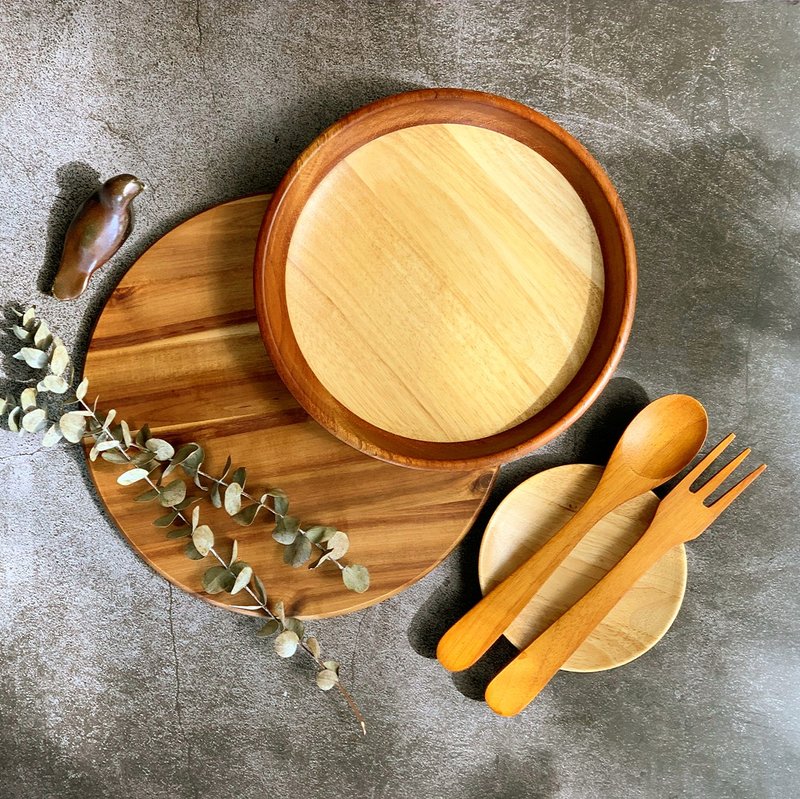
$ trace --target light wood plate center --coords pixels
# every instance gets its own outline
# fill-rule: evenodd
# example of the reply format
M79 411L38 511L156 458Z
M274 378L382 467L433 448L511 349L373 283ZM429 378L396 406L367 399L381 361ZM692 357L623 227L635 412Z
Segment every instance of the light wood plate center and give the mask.
M530 148L502 133L466 124L429 124L397 130L366 143L337 163L316 188L300 213L290 242L286 270L286 299L290 323L302 354L325 388L348 409L376 427L407 437L426 441L451 442L479 439L513 427L547 406L578 372L594 341L603 305L604 271L598 236L586 209L572 186L550 162Z
M589 465L569 465L548 470L532 477L513 490L502 502L490 520L483 539L479 559L479 579L484 594L507 576L563 526L589 497L602 475L602 467ZM669 629L682 603L687 577L686 555L682 544L671 550L646 573L612 610L564 666L564 670L586 672L612 668L629 662L651 648ZM579 599L616 564L648 527L660 502L651 491L628 502L598 522L546 583L506 632L506 637L522 650Z

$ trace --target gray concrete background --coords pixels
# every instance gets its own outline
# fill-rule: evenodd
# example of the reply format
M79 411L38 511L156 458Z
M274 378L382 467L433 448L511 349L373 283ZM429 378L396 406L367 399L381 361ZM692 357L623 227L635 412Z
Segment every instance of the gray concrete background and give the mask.
M337 654L370 722L370 736L362 741L338 697L318 694L301 664L281 663L252 634L252 621L223 613L170 587L135 556L101 510L74 452L40 450L37 441L0 433L0 797L465 797L792 797L799 794L798 517L800 212L798 206L800 6L785 2L332 2L7 2L1 8L0 273L3 303L36 301L79 358L89 326L112 286L148 244L179 221L216 202L271 188L312 136L344 113L388 93L419 86L456 85L507 94L550 115L585 143L609 172L627 207L638 246L641 288L633 336L616 379L592 415L545 451L505 471L492 504L520 478L546 466L575 459L602 459L618 429L647 396L682 390L698 396L709 409L713 438L733 428L771 467L753 491L689 549L690 577L684 608L662 644L617 672L558 676L530 710L514 720L498 719L475 696L507 652L500 646L476 672L453 680L430 657L441 627L474 598L477 530L445 564L409 591L370 610L317 625L328 651ZM67 221L95 179L131 170L152 187L139 201L136 232L81 302L63 305L42 295Z

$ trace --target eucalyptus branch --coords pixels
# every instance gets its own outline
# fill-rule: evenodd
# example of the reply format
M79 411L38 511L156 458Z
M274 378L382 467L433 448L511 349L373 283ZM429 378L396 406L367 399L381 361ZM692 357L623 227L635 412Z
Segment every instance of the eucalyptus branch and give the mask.
M217 563L206 570L201 581L207 594L245 592L255 604L232 607L260 612L267 620L256 634L261 637L275 636L274 647L279 657L288 658L300 650L317 664L316 683L324 692L336 686L366 734L365 720L355 701L339 680L339 664L333 660L323 660L318 639L306 634L304 622L285 615L283 603L274 600L270 609L265 585L250 565L238 557L238 542L234 540L228 561L216 549L214 534L208 524L200 524L200 496L189 496L186 483L178 477L163 486L163 481L179 467L210 500L215 507L222 507L239 525L250 526L262 509L271 512L276 520L273 538L285 546L284 561L298 567L309 560L312 546L323 552L313 569L330 560L340 569L346 587L359 592L367 589L370 577L365 567L355 564L343 566L339 561L349 546L348 536L334 527L318 525L303 529L296 518L288 515L289 500L281 489L271 489L258 498L245 491L246 470L240 466L227 481L232 459L228 458L223 475L217 479L201 469L205 456L203 448L194 442L175 449L168 441L152 436L147 424L134 433L122 418L113 426L117 411L97 412L97 398L91 408L85 399L89 383L85 377L64 404L78 406L78 410L68 410L55 421L47 419L47 409L38 405L39 394L65 395L73 381L63 377L71 363L62 341L51 334L47 323L36 318L34 309L28 309L11 331L25 345L13 356L35 370L48 370L36 386L24 389L17 404L11 395L0 401L0 413L7 413L11 431L39 433L49 426L41 442L48 447L62 439L78 444L87 434L94 441L88 457L94 461L98 457L126 467L116 481L125 486L140 482L149 486L149 490L135 498L139 502L156 502L168 511L152 523L166 529L168 539L190 539L183 550L189 558L200 560L210 556ZM203 486L203 479L211 481L211 486ZM242 506L243 498L251 504Z

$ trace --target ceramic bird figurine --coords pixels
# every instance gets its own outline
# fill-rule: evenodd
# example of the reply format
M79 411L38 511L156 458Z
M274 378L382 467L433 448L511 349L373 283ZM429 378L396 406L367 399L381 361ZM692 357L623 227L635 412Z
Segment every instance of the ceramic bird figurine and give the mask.
M75 215L67 231L59 269L54 282L52 293L59 300L75 299L83 293L91 275L105 264L118 250L131 230L131 214L130 203L144 188L144 184L131 174L120 174L106 181L101 188L87 199Z

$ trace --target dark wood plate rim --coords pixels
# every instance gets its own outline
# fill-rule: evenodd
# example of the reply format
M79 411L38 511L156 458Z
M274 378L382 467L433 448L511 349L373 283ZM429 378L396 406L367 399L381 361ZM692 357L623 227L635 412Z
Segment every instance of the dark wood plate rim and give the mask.
M254 265L255 308L261 335L278 374L297 400L315 420L344 442L378 459L414 468L445 469L476 469L514 460L542 446L573 424L597 399L619 363L632 326L636 293L636 256L631 228L618 194L602 168L584 146L548 117L518 102L488 93L456 88L421 89L386 97L352 112L326 129L303 151L280 182L267 209L257 241ZM514 427L481 439L453 442L431 442L401 436L376 427L349 410L324 387L304 359L290 325L285 292L285 265L292 233L305 201L327 173L341 160L367 142L391 132L416 125L449 123L472 124L510 135L540 153L563 173L583 200L598 232L606 273L606 285L600 324L588 356L568 386L545 408ZM534 134L543 139L534 146L526 137Z

